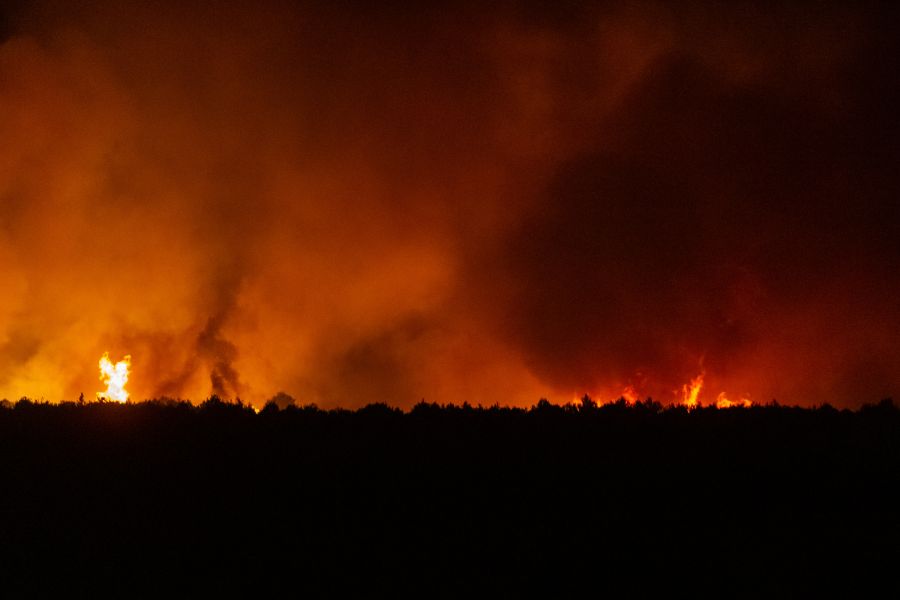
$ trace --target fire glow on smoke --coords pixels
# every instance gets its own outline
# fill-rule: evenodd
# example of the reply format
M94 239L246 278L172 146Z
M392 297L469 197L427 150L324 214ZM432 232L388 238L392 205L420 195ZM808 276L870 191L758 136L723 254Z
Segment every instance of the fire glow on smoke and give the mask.
M822 2L815 11L726 3L675 10L660 2L462 3L369 13L357 3L264 1L223 3L0 1L0 275L0 399L26 396L64 402L96 390L96 352L140 356L140 373L124 387L135 398L241 398L261 407L278 392L318 406L355 408L380 400L408 410L419 401L530 406L541 397L558 402L590 392L597 399L710 405L769 399L806 406L829 402L841 408L900 394L900 310L897 117L900 90L891 56L900 56L895 9ZM702 391L690 382L704 369Z

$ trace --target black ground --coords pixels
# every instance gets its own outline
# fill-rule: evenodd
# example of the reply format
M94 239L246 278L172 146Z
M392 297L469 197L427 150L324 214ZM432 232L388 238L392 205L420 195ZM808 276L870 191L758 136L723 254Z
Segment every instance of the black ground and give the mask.
M900 413L889 401L854 412L823 408L809 410L772 406L725 410L663 409L655 403L560 408L543 402L530 411L420 405L408 414L375 404L355 412L270 407L257 415L249 408L213 400L198 408L174 403L47 405L24 402L0 410L0 553L4 589L40 597L51 586L66 585L66 596L92 596L98 589L123 595L214 596L240 591L266 597L275 586L295 597L313 589L334 596L370 597L408 591L422 597L523 597L524 593L570 598L579 587L592 598L626 586L625 596L715 595L721 597L808 597L825 588L858 596L870 584L880 597L896 596L900 532Z

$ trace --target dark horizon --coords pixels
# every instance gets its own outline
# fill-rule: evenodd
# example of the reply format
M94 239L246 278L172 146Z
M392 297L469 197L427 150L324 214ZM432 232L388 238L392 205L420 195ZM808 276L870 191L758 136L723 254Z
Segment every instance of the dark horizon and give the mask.
M696 597L805 597L819 588L858 596L870 584L883 596L895 595L898 526L900 410L888 401L855 411L767 406L744 409L669 409L643 404L566 409L545 404L528 411L515 408L452 408L421 404L408 413L379 404L352 411L289 407L257 413L245 406L211 401L199 406L155 403L19 404L0 411L0 476L5 490L0 516L0 574L8 595L44 596L63 585L67 595L123 594L128 596L264 594L269 589L334 597L412 594L428 598L501 597L625 589L640 596L688 593Z
M352 413L370 410L383 410L400 414L410 414L417 410L509 411L523 413L545 410L553 410L571 414L595 411L635 410L639 411L692 413L712 410L737 411L776 409L811 411L831 410L849 413L857 413L874 409L893 410L896 402L891 397L869 400L856 399L835 405L828 401L809 404L800 404L780 401L776 398L763 402L724 404L698 402L694 405L685 405L682 401L663 402L650 397L633 399L622 397L608 401L599 401L587 395L565 402L555 402L543 397L529 405L516 405L497 400L490 403L471 403L465 399L455 402L433 402L425 398L407 407L383 401L377 401L360 405L354 401L322 407L315 403L303 403L282 392L258 405L240 398L221 397L215 394L201 400L172 397L149 398L138 400L130 398L123 403L100 396L95 399L82 397L78 399L55 401L24 396L16 400L0 399L0 409L13 410L19 405L68 408L74 406L82 407L97 406L129 408L142 405L189 408L197 411L212 406L230 407L256 414L269 410L290 410L329 413Z

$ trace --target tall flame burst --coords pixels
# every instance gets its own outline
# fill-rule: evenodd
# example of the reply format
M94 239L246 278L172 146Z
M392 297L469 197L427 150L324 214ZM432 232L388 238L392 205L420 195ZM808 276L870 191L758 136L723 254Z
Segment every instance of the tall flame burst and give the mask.
M691 380L689 384L684 384L681 391L682 401L682 405L690 409L698 408L700 406L699 401L699 395L704 385L704 377L705 373L701 373ZM737 400L731 400L725 392L720 392L716 399L715 405L717 409L739 408L750 408L753 404L748 395L743 395Z
M682 401L683 405L690 409L698 407L698 397L703 386L704 378L704 374L702 373L691 380L690 384L685 384L682 389Z
M106 391L97 393L98 400L104 399L119 402L125 402L129 399L129 394L124 388L128 381L130 368L131 355L127 355L120 361L114 364L109 358L109 354L107 351L101 358L99 362L100 376L101 381L108 386Z

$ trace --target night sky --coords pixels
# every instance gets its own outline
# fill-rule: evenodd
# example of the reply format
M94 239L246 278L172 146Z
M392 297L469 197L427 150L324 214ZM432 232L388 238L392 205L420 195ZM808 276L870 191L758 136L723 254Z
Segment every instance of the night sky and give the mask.
M900 393L900 11L890 3L505 2L374 4L363 2L37 2L0 2L0 397L70 400L99 391L98 357L132 355L132 398L168 396L201 400L213 393L261 404L278 392L322 406L355 407L378 401L407 408L419 401L530 405L542 397L563 403L587 393L606 402L629 390L665 403L678 401L684 384L704 374L703 404L719 395L785 404L855 406Z

